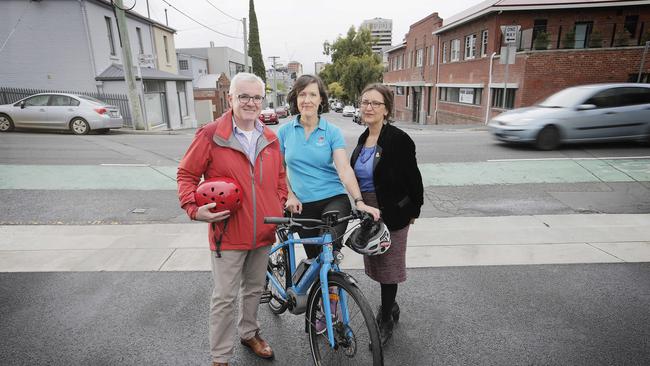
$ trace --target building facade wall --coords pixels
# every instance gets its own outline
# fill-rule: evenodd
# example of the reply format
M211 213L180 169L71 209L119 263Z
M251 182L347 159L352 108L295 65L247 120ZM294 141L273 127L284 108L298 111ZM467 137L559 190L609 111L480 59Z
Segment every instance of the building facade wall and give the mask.
M431 34L442 25L442 20L436 12L412 25L405 37L405 46L394 50L387 53L387 70L384 74L384 83L393 87L395 98L394 119L402 121L412 121L424 124L433 122L436 90L434 86L436 79L436 64L438 44L438 39ZM417 106L417 110L413 109Z
M510 94L514 90L513 103L505 109L529 106L557 91L570 86L591 83L636 81L630 77L638 72L643 49L639 46L613 47L621 44L619 33L625 26L627 17L637 15L637 21L631 36L625 43L634 45L640 43L650 29L650 7L595 8L506 12L499 14L493 13L440 33L440 50L446 49L446 55L440 54L439 75L437 83L439 95L435 123L482 123L505 110L502 105L492 106L495 94L503 95L506 66L499 63L502 44L501 25L521 25L521 30L517 39L515 64L508 65L507 86ZM473 88L479 95L480 103L472 104L443 100L442 87ZM568 46L564 40L567 34L577 24L588 24L591 30L600 34L602 39L594 41L589 34L585 35L580 44L572 43ZM534 26L544 20L549 39L543 50L534 50L542 45L535 45L535 32L541 30ZM465 59L466 36L476 35L476 50L474 58ZM460 46L458 61L452 61L451 44L454 39L459 40ZM487 30L487 47L482 51L482 33ZM493 59L491 85L490 80L490 55L497 54ZM642 67L644 75L649 72L650 61Z
M2 41L6 43L0 55L0 85L13 87L68 90L73 91L96 91L92 58L81 8L77 1L54 1L34 2L14 0L0 1L0 12L5 20L0 22L0 34L4 35ZM17 19L21 19L15 31L11 33ZM70 51L73 44L74 52Z
M178 73L177 61L175 49L174 35L173 33L159 27L153 26L153 33L156 51L157 69L174 74Z

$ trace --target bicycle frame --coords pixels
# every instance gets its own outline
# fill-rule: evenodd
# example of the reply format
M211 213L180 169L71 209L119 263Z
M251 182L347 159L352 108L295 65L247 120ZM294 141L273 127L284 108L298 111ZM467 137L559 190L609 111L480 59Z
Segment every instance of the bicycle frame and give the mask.
M335 344L329 294L328 273L331 271L340 272L340 268L334 261L331 232L327 231L322 235L318 237L306 238L294 238L291 234L286 241L277 244L273 246L269 254L270 255L283 248L288 249L289 255L289 267L290 273L286 274L289 279L290 287L299 295L307 295L307 293L316 279L317 274L319 276L322 298L322 305L326 323L326 327L329 344L333 348ZM322 250L318 257L309 267L297 284L294 284L292 277L296 269L295 250L295 244L322 246ZM339 291L339 302L341 307L342 319L343 323L347 325L349 321L347 298L344 291ZM267 271L266 276L271 284L284 300L287 300L287 294L273 274Z

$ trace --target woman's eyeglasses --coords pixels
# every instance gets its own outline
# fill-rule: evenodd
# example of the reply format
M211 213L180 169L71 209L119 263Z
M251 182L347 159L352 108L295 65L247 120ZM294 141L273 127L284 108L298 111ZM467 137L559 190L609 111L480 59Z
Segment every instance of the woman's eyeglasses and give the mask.
M383 105L385 105L385 103L374 101L363 100L360 102L360 106L364 108L366 108L370 105L372 109L375 109Z

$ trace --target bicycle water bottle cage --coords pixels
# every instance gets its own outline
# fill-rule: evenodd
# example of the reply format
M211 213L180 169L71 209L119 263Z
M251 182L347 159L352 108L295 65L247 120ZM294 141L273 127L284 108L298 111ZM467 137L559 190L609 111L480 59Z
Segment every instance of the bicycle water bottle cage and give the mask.
M323 213L321 217L322 221L324 221L325 222L327 226L334 226L337 222L339 214L339 212L335 210L331 211L328 211Z

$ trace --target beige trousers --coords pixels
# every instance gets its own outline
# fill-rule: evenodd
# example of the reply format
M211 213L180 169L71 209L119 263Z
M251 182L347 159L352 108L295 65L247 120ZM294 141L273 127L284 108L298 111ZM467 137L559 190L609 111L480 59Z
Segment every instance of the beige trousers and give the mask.
M259 303L264 287L267 263L270 246L266 246L251 251L223 250L221 258L216 258L215 252L211 252L211 263L214 286L210 304L209 326L211 353L213 362L227 363L233 355L234 346L232 336L236 301L239 293L240 297L237 328L240 338L247 339L252 338L259 329L257 318Z

